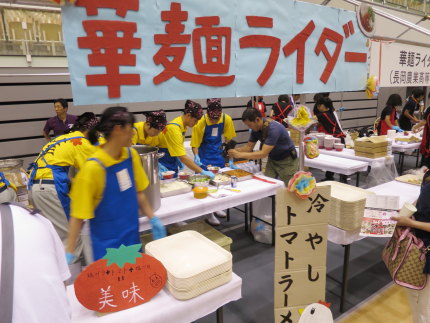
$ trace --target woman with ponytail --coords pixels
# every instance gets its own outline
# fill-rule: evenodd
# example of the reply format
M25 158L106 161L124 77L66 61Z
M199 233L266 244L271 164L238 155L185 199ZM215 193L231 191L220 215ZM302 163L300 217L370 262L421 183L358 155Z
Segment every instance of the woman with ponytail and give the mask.
M97 124L98 121L94 113L86 112L77 118L76 122L69 133L56 137L44 146L41 152L35 161L30 166L31 170L29 184L30 197L33 204L37 209L41 210L43 215L51 221L64 244L66 243L68 228L68 220L70 212L70 199L68 195L70 185L69 170L72 166L78 171L86 160L96 149L87 138L89 134ZM82 250L82 245L80 242L77 253L79 256Z
M94 154L87 160L74 180L71 191L71 214L66 258L70 264L76 256L76 241L79 235L83 220L89 219L94 261L104 257L107 248L119 248L121 244L128 246L140 243L139 232L139 211L150 219L154 239L162 238L166 235L164 227L161 222L154 214L151 206L144 192L149 183L137 151L130 147L133 135L134 116L125 107L112 107L105 110L101 117L99 125L90 132L90 140L96 143L99 131L106 139L106 143L98 147Z
M143 145L147 145L155 147L158 146L159 142L158 136L160 132L164 130L167 124L166 113L162 110L158 110L160 111L148 112L143 113L146 117L146 122L138 122L134 123L133 128L133 132L132 145L140 144Z

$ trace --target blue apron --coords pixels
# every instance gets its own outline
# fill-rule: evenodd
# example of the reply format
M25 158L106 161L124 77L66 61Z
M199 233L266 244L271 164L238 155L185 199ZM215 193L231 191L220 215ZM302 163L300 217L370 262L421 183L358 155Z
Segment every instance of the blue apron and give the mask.
M198 150L201 163L203 164L202 166L206 171L208 165L220 167L225 167L225 160L222 154L222 137L224 129L225 119L224 113L222 123L212 125L208 125L205 118L206 124L202 142ZM217 129L217 136L212 136L213 129Z
M9 181L6 178L3 172L0 172L0 183L4 183L6 187L9 187L10 185Z
M164 156L163 157L159 159L159 162L169 170L175 172L174 177L177 177L178 169L178 157L172 157L169 152L167 148L159 148L159 152L164 152ZM180 129L180 125L176 123L169 123L168 125L170 124L178 126ZM184 132L183 135L184 137Z
M128 148L128 159L109 167L105 167L100 160L93 158L87 159L96 161L105 169L106 175L106 181L102 199L95 210L95 217L90 220L90 228L94 262L106 255L106 248L119 248L121 244L128 246L134 244L140 244L138 217L139 219L137 194L135 184L131 151ZM121 191L117 177L117 173L124 170L127 170L131 182L131 186L125 190Z
M45 157L46 153L55 146L61 143L75 139L84 138L86 137L80 136L62 139L50 145L40 153L38 157L34 162L30 164L29 170L32 169L30 176L28 186L29 191L34 183L34 179L38 169L48 168L51 169L57 194L68 220L70 213L70 199L68 195L69 193L70 181L68 175L69 170L70 166L61 166L51 165L46 162ZM39 159L42 159L45 164L45 167L39 167L37 163Z

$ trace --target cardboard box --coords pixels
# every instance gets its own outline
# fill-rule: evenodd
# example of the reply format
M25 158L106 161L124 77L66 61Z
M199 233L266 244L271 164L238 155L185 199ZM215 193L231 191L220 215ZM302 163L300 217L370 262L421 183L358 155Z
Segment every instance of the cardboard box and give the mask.
M312 267L312 270L291 271L275 272L274 283L275 289L274 308L293 307L303 304L309 304L325 299L326 267ZM287 287L289 288L285 291L284 291ZM289 282L293 282L290 285Z
M328 223L328 215L330 211L330 187L322 187L316 189L314 193L310 197L310 199L301 199L291 192L286 189L278 189L276 197L276 226L278 231L280 227L321 223Z
M355 146L354 150L359 152L375 154L376 153L383 153L383 152L387 153L388 149L388 146L378 147L371 147Z
M375 153L367 153L356 151L355 154L357 156L371 158L376 158L385 157L387 156L387 152Z
M327 235L328 227L326 223L324 224L306 225L296 226L277 228L275 242L276 247L275 256L275 272L301 270L307 270L310 264L313 268L326 266L327 242Z
M376 136L374 137L365 137L359 138L354 141L354 147L360 146L361 147L367 147L372 148L383 147L388 146L388 141L386 136Z

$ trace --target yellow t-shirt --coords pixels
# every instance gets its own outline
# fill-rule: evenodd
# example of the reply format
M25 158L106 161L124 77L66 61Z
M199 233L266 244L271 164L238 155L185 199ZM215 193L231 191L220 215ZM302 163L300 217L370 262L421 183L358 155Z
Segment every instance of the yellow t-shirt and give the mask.
M106 176L105 169L97 161L89 160L82 167L73 181L70 194L71 202L71 216L80 219L89 219L94 218L94 212L97 206L102 199L106 182ZM140 192L146 189L149 184L147 176L144 170L139 156L136 150L131 148L134 177L136 191ZM124 147L122 151L120 159L116 160L104 151L103 147L98 147L95 153L88 158L95 158L102 162L105 167L109 167L120 163L128 158L128 148ZM118 208L122 207L118 204Z
M132 145L140 144L145 145L149 145L153 147L157 147L159 144L159 140L158 136L150 137L151 136L145 137L144 128L145 122L138 122L133 124L133 132L134 132L132 140Z
M163 132L158 136L159 140L159 148L167 148L171 156L174 157L182 156L186 155L186 151L184 147L184 143L185 133L187 128L184 126L181 115L173 120L168 124ZM177 123L175 124L169 124L171 123ZM176 125L178 123L179 127Z
M95 146L93 146L87 138L79 138L77 139L72 139L58 144L52 147L49 151L45 153L44 158L49 165L64 166L72 166L79 170L87 159L95 150ZM47 168L40 168L41 167L45 167L46 165L42 158L38 159L37 164L39 168L36 172L35 179L52 179L53 177L51 169ZM52 140L43 147L42 151L54 143L67 138L80 137L84 137L83 133L79 131L74 132L59 136Z
M213 125L212 121L211 123L207 115L200 119L197 124L193 127L191 141L191 147L200 147L203 140L204 135L206 126L206 124ZM223 121L223 116L225 116L223 134L226 140L229 141L237 135L234 128L234 124L232 119L232 117L224 113L216 124L221 124Z

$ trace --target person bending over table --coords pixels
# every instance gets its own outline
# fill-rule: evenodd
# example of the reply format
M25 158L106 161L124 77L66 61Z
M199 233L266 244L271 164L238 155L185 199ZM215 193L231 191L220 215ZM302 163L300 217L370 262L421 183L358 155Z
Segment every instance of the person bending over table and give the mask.
M184 140L187 127L194 127L203 115L203 110L200 104L190 100L187 100L185 104L183 115L179 116L168 123L165 129L159 136L160 143L159 147L159 151L165 153L163 157L159 160L160 171L174 171L176 178L179 169L183 168L182 162L190 169L195 172L200 174L209 176L212 178L214 177L213 173L202 168L186 155L186 151L184 145Z
M294 144L291 139L286 128L281 124L271 119L263 118L261 114L257 109L249 108L243 112L242 119L244 123L251 131L248 143L244 146L234 149L228 151L229 156L234 158L255 159L261 159L268 157L266 168L264 174L269 177L275 178L279 178L288 186L289 179L298 171L298 164L297 153ZM260 151L253 151L257 141L261 141L262 147Z
M96 149L87 138L90 131L97 125L98 120L94 113L90 112L84 112L77 120L70 133L58 136L44 146L37 158L31 165L31 172L28 187L30 194L30 199L35 207L43 212L41 214L50 220L65 246L67 245L68 225L70 213L70 205L69 188L71 182L69 176L71 167L78 171L81 168L88 158ZM78 262L84 247L80 240L77 248L75 261Z
M396 94L391 94L386 102L386 106L383 110L381 114L380 121L378 127L378 135L387 135L387 131L391 129L401 132L404 131L399 127L397 117L397 112L400 112L402 101L400 95Z
M156 148L159 144L159 139L158 135L165 129L167 123L165 111L161 110L158 111L150 112L143 113L146 117L146 122L138 122L134 123L133 128L133 132L132 145L140 144L141 145L148 145Z
M5 176L3 172L0 172L0 203L11 202L17 201L17 197L16 190L15 186L8 181Z
M430 169L430 107L428 108L427 108L424 114L423 120L422 120L412 128L413 133L419 132L423 127L423 134L421 143L420 148L420 152L422 155L421 165L423 165ZM430 97L430 92L429 94L429 99Z
M390 219L397 221L397 225L410 227L415 229L415 233L418 238L422 239L427 248L430 244L430 171L427 171L423 178L420 194L416 205L417 211L414 215L414 220L409 217L403 216L394 216ZM412 308L413 322L416 323L425 323L430 322L430 253L426 252L426 263L424 268L424 272L427 276L427 283L423 290L416 290L405 288L408 293L410 303Z
M227 143L236 136L233 120L230 116L222 112L221 99L217 98L207 99L207 114L202 117L192 129L191 146L195 157L194 159L194 163L206 170L209 165L223 168L225 165L225 160L223 153L222 145L224 136L226 144ZM219 220L214 216L222 217L226 217L226 213L223 211L218 211L213 214L209 214L206 219L209 224L216 225L220 225ZM235 168L232 159L229 167Z
M103 112L99 125L90 131L89 138L92 143L98 142L97 132L101 132L107 140L104 145L97 147L96 151L86 162L77 175L72 185L71 194L71 213L66 257L69 263L73 261L76 241L81 229L83 220L89 219L93 256L94 261L103 257L106 253L106 248L119 248L122 244L127 246L141 243L139 235L139 211L148 217L152 228L153 239L159 239L166 235L165 229L161 222L154 214L151 206L144 192L149 183L137 151L130 147L133 131L134 116L125 107L110 107Z
M420 101L422 101L424 97L424 93L422 89L417 88L412 91L412 94L403 108L402 112L399 118L399 124L400 128L406 131L410 131L412 128L412 123L417 123L420 121L414 115L414 111L419 111L420 107Z

